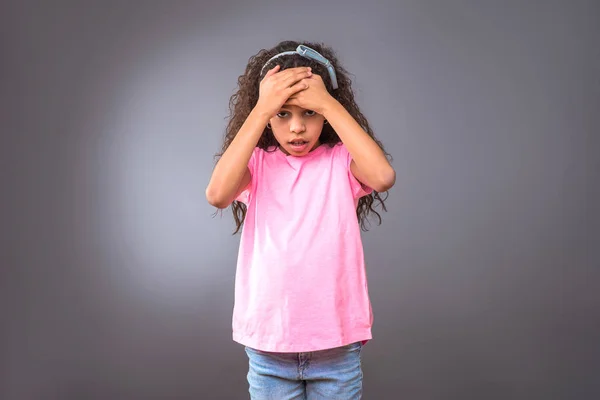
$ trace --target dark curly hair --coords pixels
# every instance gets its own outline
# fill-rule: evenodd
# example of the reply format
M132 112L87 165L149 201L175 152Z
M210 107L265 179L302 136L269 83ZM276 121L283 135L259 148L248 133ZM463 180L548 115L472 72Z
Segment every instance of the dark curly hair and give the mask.
M221 152L216 155L217 160L224 154L239 130L258 101L260 83L267 71L277 65L281 66L280 71L290 68L305 66L312 68L312 72L321 76L329 93L346 109L365 131L379 146L390 161L392 157L386 152L382 144L375 136L367 120L360 110L355 101L348 72L343 68L338 60L334 51L321 43L284 41L269 49L262 49L255 55L249 58L244 74L238 77L238 90L231 97L229 103L229 116ZM335 69L338 84L338 88L334 90L327 70L324 66L302 56L298 55L288 55L277 58L266 65L265 64L270 58L279 53L296 49L301 43L317 51L330 61ZM381 225L381 215L373 208L375 201L379 203L383 211L387 211L385 204L387 193L381 193L374 191L369 195L359 198L357 209L357 217L362 230L367 231L368 215L373 213L378 220ZM342 141L330 124L324 124L319 140L324 145L333 146ZM236 224L235 234L240 230L243 224L247 209L245 204L235 200L231 206ZM279 146L272 132L266 127L256 146L266 150L274 146Z

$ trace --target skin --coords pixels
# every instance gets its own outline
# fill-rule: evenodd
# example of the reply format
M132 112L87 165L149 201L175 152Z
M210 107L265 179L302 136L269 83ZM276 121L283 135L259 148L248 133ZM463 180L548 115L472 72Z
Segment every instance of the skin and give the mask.
M238 133L216 165L206 190L206 196L209 203L218 208L226 208L250 184L251 176L247 164L268 122L283 153L293 156L302 157L320 145L318 140L325 119L330 123L352 156L351 171L358 180L379 192L385 192L395 184L395 171L379 147L337 100L328 93L321 77L311 72L309 67L290 68L280 72L278 65L267 72L260 85L259 100L240 129ZM309 141L309 145L301 152L295 151L289 142L299 138Z
M280 149L287 155L300 157L305 155L320 145L319 139L324 123L324 116L313 111L298 106L285 104L276 115L276 116L270 119L271 128L276 139L280 145ZM295 140L301 140L309 142L305 150L299 151L293 148L289 143Z

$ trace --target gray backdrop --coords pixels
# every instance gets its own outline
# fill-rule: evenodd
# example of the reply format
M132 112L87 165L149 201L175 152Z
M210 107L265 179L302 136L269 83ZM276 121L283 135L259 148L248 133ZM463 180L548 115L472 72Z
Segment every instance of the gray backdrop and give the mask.
M222 0L210 5L199 1L2 2L0 10L1 56L1 140L0 398L4 400L65 399L247 399L245 353L230 337L237 243L230 211L217 218L203 196L226 123L227 103L250 55L285 38L321 41L335 47L345 67L352 72L359 103L394 159L398 182L390 193L384 224L363 235L375 317L374 340L364 348L365 399L591 399L600 397L600 336L597 190L599 109L599 3L592 1L412 1L392 2L334 1L270 2Z

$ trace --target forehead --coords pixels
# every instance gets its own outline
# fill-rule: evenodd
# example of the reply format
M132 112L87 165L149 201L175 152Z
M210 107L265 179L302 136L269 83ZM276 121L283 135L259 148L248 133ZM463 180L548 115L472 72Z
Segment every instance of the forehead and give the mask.
M291 112L295 113L299 113L309 110L295 105L286 105L284 104L281 108L281 110L291 111Z

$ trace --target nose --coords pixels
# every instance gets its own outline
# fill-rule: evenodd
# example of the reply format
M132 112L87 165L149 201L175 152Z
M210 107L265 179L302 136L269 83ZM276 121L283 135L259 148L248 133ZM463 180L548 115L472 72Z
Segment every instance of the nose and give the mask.
M299 133L304 132L305 128L304 119L300 116L295 115L291 117L290 126L290 132L297 133Z

